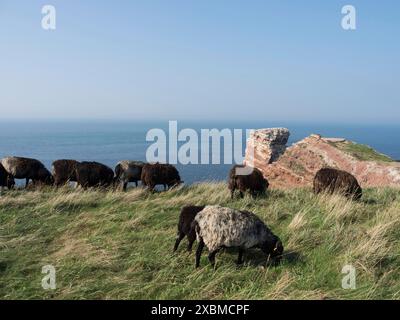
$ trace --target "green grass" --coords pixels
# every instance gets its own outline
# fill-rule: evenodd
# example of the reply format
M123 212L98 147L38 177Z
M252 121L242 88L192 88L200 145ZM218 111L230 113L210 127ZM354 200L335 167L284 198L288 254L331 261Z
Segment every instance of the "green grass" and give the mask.
M363 161L368 161L389 162L393 162L394 160L387 156L378 152L369 146L367 145L359 144L349 141L343 142L336 142L332 144L339 149L351 155L357 159Z
M314 196L308 188L285 191L272 190L267 196L254 200L248 197L231 201L226 186L221 183L205 183L161 193L151 194L141 189L132 189L127 192L77 191L68 189L35 191L18 191L8 192L0 197L0 298L5 299L301 299L400 299L400 189L367 189L361 202L352 202L336 195ZM186 239L182 242L178 252L172 255L179 209L186 204L218 204L252 211L261 217L284 242L286 253L280 266L265 266L263 254L257 249L247 251L244 267L235 267L236 253L230 250L218 253L216 271L211 268L204 252L200 269L194 269L194 255L186 252ZM57 290L49 291L41 288L42 266L49 264L56 268ZM356 290L342 290L342 266L351 264L357 269Z

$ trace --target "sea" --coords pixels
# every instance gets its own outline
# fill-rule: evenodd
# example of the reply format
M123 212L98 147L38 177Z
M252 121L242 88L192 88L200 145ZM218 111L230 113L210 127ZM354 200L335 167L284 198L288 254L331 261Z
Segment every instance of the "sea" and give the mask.
M74 159L80 161L97 161L114 168L118 161L127 159L147 161L146 152L159 140L145 139L149 132L160 132L152 129L161 129L166 138L167 146L165 154L161 151L154 156L165 156L166 161L176 158L169 151L169 143L176 143L178 152L185 144L193 150L198 150L198 164L183 164L178 161L176 165L185 184L192 184L197 182L226 180L227 174L232 164L229 155L226 160L222 155L213 165L212 160L216 153L223 154L224 149L233 151L232 141L222 142L220 148L216 148L213 155L212 149L208 149L210 161L201 161L201 153L202 149L201 130L222 129L236 130L241 134L241 139L236 139L236 154L244 155L247 129L255 129L275 127L287 127L291 133L288 146L313 133L317 133L327 137L345 138L359 143L366 144L396 160L400 158L400 125L368 125L301 123L287 123L262 121L244 122L197 122L179 121L171 126L176 125L179 134L184 128L197 133L186 140L177 142L170 130L171 123L167 121L130 121L104 120L44 121L6 121L0 120L0 157L11 156L19 156L40 159L50 170L52 161L59 159ZM234 161L240 162L240 158L232 157Z

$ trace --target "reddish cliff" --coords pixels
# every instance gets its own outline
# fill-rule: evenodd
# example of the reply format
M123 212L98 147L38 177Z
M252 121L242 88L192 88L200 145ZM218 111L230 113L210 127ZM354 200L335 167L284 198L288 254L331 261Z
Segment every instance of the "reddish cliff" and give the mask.
M261 170L270 183L272 188L288 188L304 186L311 186L315 173L323 167L329 166L347 171L355 175L362 187L400 186L400 164L366 146L357 144L344 139L330 138L324 138L318 135L312 135L286 148L286 144L290 133L286 128L259 129L251 134L247 142L245 164L256 167Z

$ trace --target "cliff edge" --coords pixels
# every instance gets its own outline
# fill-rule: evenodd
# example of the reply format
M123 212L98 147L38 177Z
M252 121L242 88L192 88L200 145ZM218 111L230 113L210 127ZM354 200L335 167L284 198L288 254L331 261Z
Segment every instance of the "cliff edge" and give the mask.
M320 169L327 166L347 171L353 174L358 180L362 187L400 187L400 163L393 160L389 157L380 153L365 145L358 144L341 138L325 138L316 134L311 135L289 147L286 146L290 133L286 128L259 129L252 132L247 142L244 164L260 169L269 181L272 188L289 188L307 186L311 186L315 173Z

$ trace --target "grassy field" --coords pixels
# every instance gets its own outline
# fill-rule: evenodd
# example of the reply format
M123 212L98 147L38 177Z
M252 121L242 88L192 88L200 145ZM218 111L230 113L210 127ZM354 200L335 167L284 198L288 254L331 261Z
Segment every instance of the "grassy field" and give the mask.
M388 189L366 189L361 202L351 202L339 196L314 196L309 189L286 191L271 190L267 196L254 200L250 197L231 201L225 183L205 183L161 193L151 194L141 189L131 189L127 192L77 191L69 189L7 192L0 197L0 299L242 299L400 299L400 190ZM182 242L178 252L172 255L172 248L175 240L177 220L180 208L188 204L218 204L252 211L259 215L283 241L286 251L283 261L279 266L264 266L264 256L257 250L249 250L245 256L245 263L241 268L235 265L236 253L227 251L217 254L217 270L212 269L204 252L200 269L194 269L194 252L190 255L185 251L186 239ZM45 290L41 288L42 266L50 264L56 268L57 289ZM342 290L342 266L350 264L356 268L356 290Z

